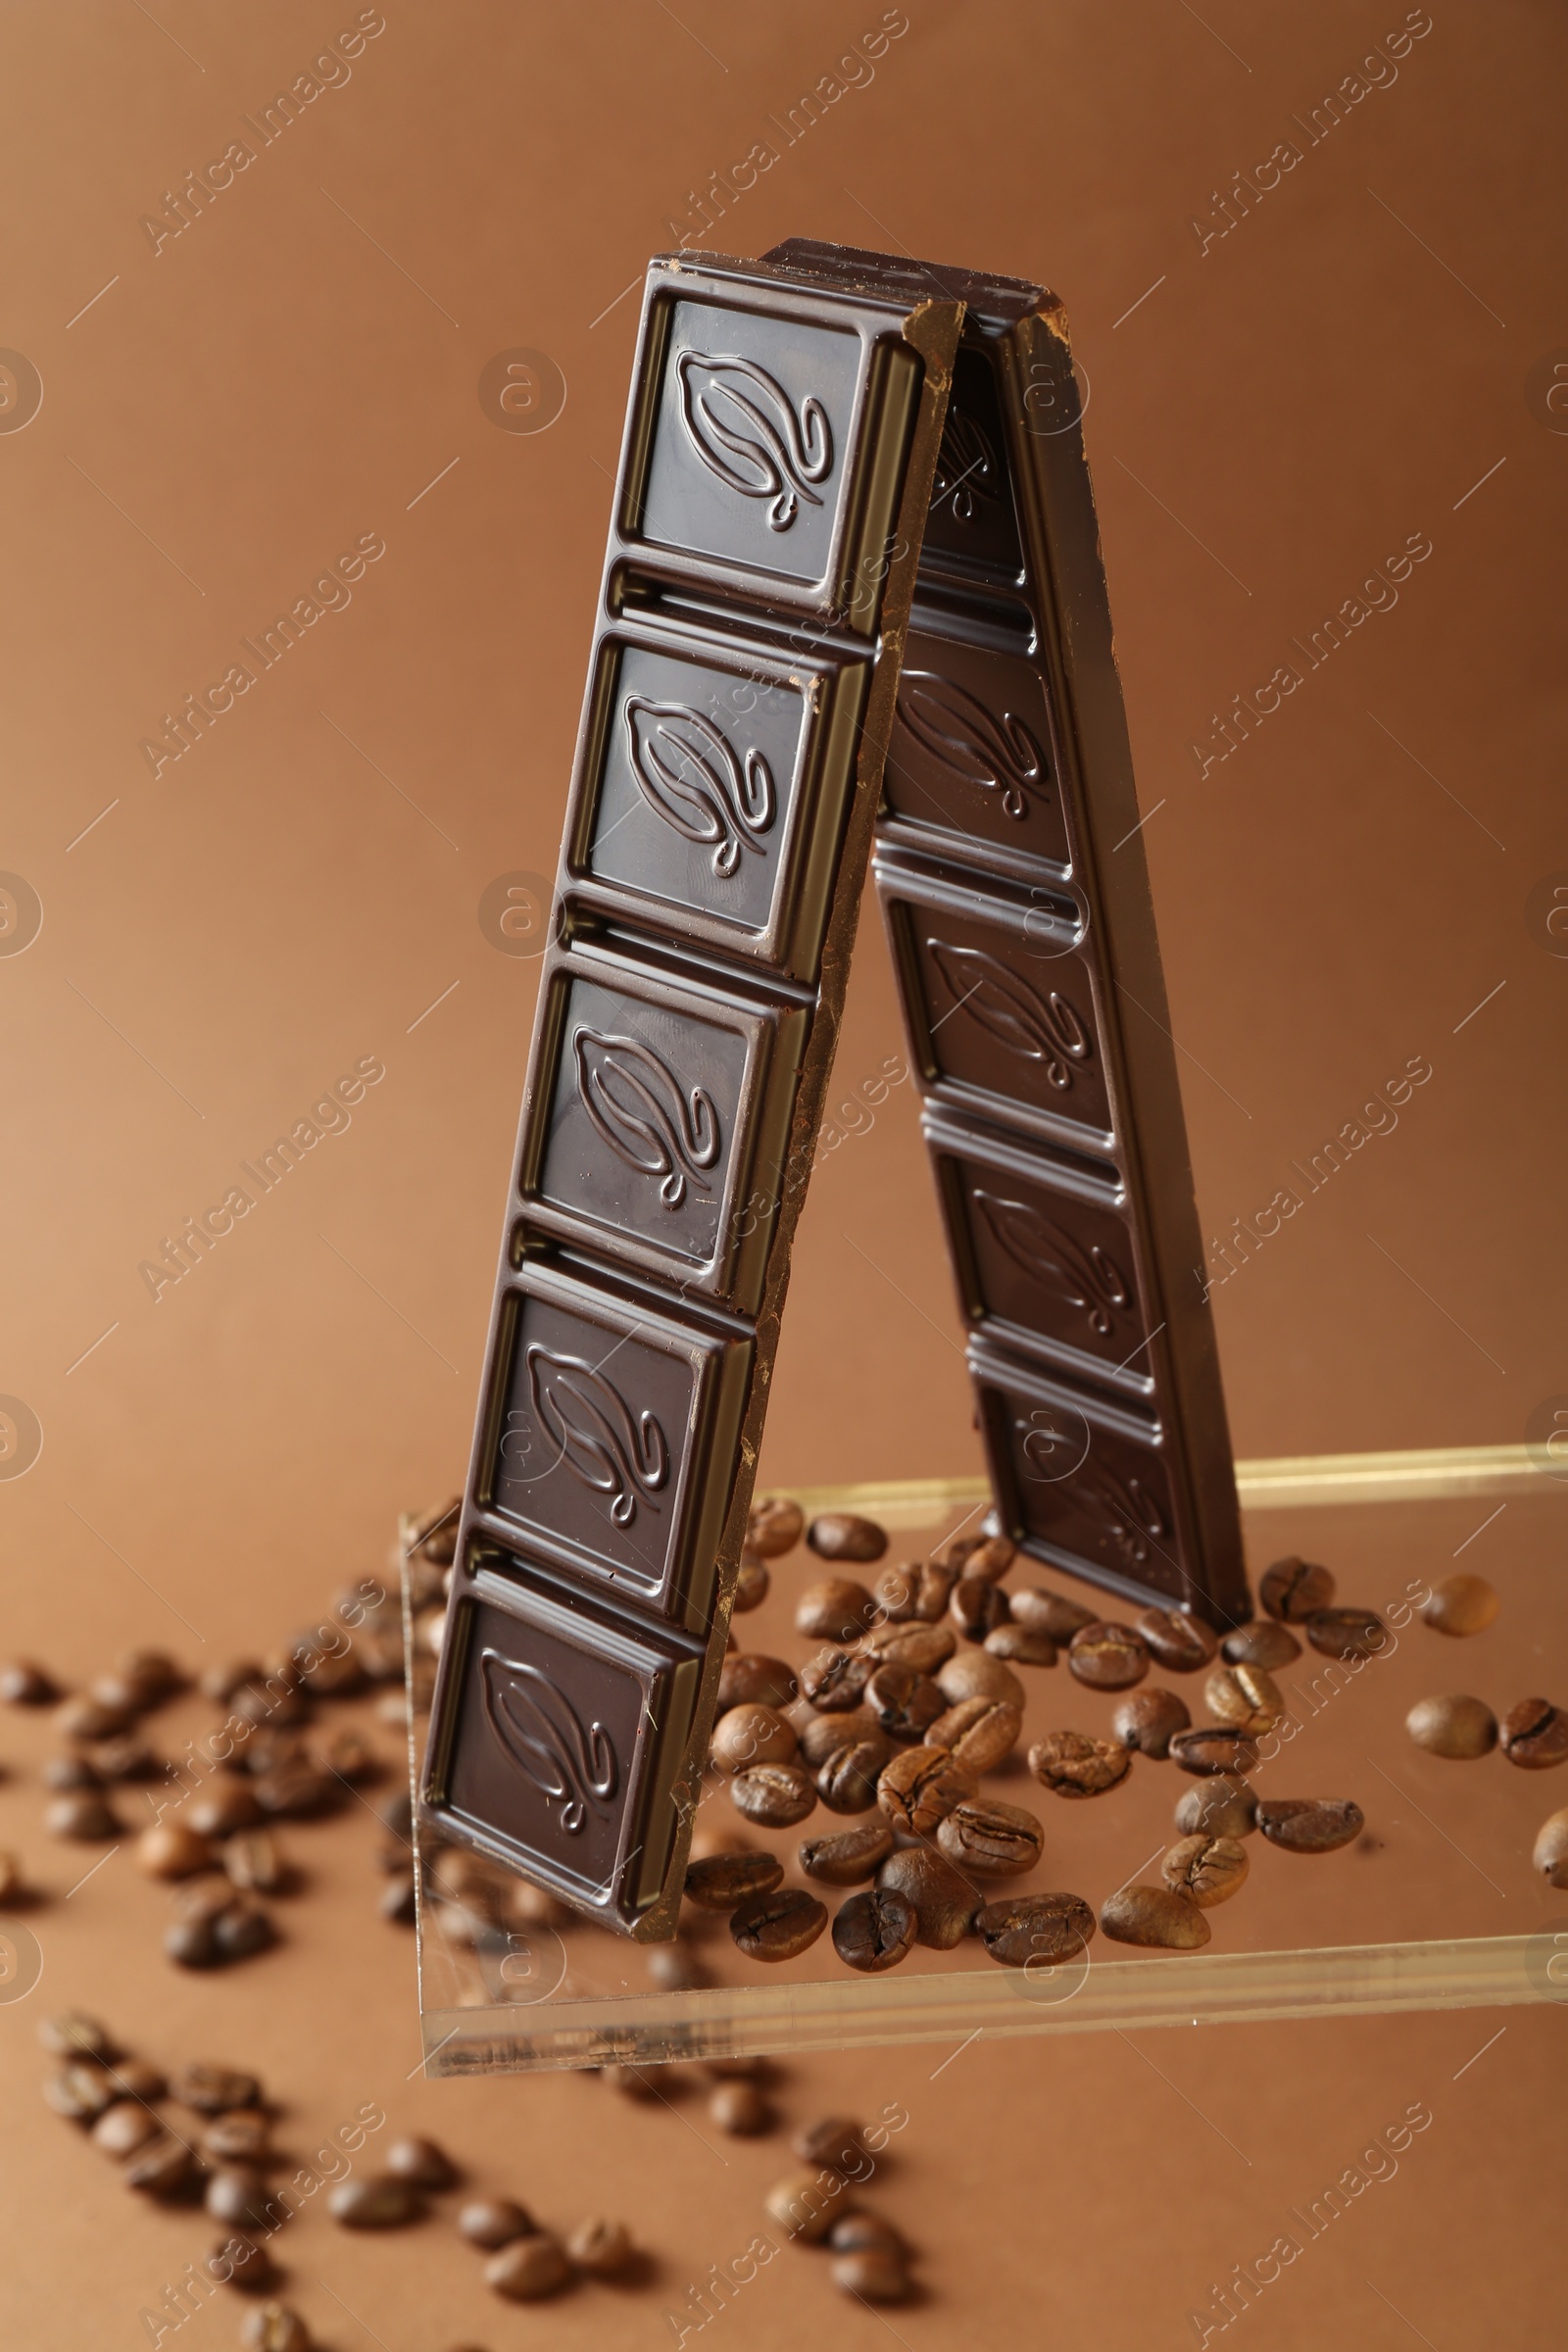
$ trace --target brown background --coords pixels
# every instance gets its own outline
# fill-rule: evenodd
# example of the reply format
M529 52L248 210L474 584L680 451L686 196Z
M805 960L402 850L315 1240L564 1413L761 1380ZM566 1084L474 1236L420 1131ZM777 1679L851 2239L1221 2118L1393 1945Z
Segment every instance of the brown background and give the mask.
M919 5L874 71L791 146L775 125L881 12L396 4L353 69L157 256L138 221L309 65L357 10L79 0L6 11L8 277L0 337L42 374L43 407L0 445L8 570L2 863L41 897L42 933L0 968L6 1017L4 1389L43 1424L37 1467L3 1490L11 1640L85 1674L129 1639L169 1639L193 1657L266 1637L382 1551L389 1513L451 1488L465 1452L538 965L496 952L477 916L493 877L553 867L636 318L630 282L696 219L688 193L765 139L784 151L706 242L749 253L792 232L1043 276L1066 297L1090 389L1088 425L1158 911L1204 1224L1223 1235L1413 1054L1434 1077L1215 1300L1234 1432L1242 1453L1519 1441L1533 1407L1567 1385L1552 1284L1562 963L1527 915L1535 886L1565 866L1554 728L1562 463L1538 379L1561 341L1561 24L1543 6L1453 7L1317 145L1296 126L1404 16L1399 7ZM764 1466L776 1483L963 1473L976 1464L949 1288L906 1088L824 1166L804 1229ZM1121 2222L1224 2202L1205 2159L1161 2136L1133 2057L1081 2046L1049 2057L974 2053L948 2077L933 2150L969 2124L1016 2163L1028 2231L999 2275L1020 2296L1050 2254L1049 2333L1180 2341L1185 2288L1144 2308L1097 2236L1088 2266L1042 2229L1057 2165L1083 2164ZM1233 2091L1287 2134L1303 2103L1351 2133L1486 2034L1477 2019L1230 2036ZM338 1134L155 1307L136 1268L365 1054L387 1071ZM367 531L387 553L195 749L152 778L137 744ZM1434 553L1239 755L1200 779L1189 746L1414 532ZM303 2010L217 1984L177 1991L203 2017L243 1996L255 2042L311 2048L348 2095L357 2039L416 2057L406 1986L375 2022L292 1948ZM564 2132L587 2195L606 2158L587 2085L416 2090L420 2115L481 2109L495 2132ZM90 2278L75 2240L66 2272L41 2264L20 2341L133 2340L140 2272ZM500 431L476 393L486 361L518 345L546 351L567 379L566 409L542 436ZM900 1045L881 938L868 922L838 1072L849 1094ZM1498 2108L1466 2160L1461 2126L1423 2144L1432 2170L1481 2164L1494 2221L1533 2159ZM1287 136L1303 160L1230 235L1201 252L1190 220ZM1484 2330L1490 2286L1450 2243L1429 2331L1444 2348ZM672 2206L709 2188L670 2170L668 2137L615 2109L620 2143ZM52 2196L75 2208L85 2157L52 2138ZM925 2082L920 2055L854 2063L856 2083ZM779 2278L756 2329L782 2342L792 2290ZM1363 2297L1352 2340L1405 2340ZM1546 2316L1540 2278L1507 2291L1511 2317ZM1210 2260L1241 2260L1249 2232L1219 2231ZM850 2314L842 2340L883 2340L878 2323ZM899 2324L945 2336L954 2306ZM1302 2304L1272 2341L1310 2341Z

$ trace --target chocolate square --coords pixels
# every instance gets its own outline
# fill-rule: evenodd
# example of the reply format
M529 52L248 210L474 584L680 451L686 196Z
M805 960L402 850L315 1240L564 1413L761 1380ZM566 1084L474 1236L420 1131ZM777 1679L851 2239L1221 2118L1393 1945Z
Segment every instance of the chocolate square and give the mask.
M941 837L958 835L966 848L995 851L1006 860L1039 861L1064 879L1071 868L1069 845L1043 679L1037 664L1020 655L915 628L908 634L884 779L884 800L890 819L938 852L948 846Z

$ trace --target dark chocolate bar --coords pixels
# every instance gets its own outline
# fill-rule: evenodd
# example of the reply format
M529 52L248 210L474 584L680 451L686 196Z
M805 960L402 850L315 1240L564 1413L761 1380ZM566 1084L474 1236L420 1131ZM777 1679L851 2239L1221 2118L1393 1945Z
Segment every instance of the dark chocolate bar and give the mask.
M1024 282L793 240L767 257L826 285L845 280L961 299L967 308L926 529L886 772L875 872L897 968L962 1311L1000 1524L1033 1555L1137 1599L1182 1600L1223 1626L1249 1613L1231 1456L1175 1063L1065 321L1054 296Z
M420 1799L428 1823L512 1864L608 1926L643 1938L672 1934L760 1435L793 1238L821 1113L878 801L897 674L961 315L960 299L846 277L824 287L788 269L684 254L651 265L528 1079Z

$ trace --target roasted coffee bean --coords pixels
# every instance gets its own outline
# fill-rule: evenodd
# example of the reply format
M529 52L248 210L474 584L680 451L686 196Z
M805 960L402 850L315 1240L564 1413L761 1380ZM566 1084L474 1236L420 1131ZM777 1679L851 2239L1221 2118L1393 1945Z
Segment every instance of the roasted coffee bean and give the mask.
M860 1705L865 1687L879 1660L874 1656L828 1646L816 1652L799 1671L800 1693L813 1707L822 1712L846 1712Z
M1199 1726L1173 1736L1168 1753L1181 1769L1199 1776L1217 1774L1244 1774L1255 1766L1259 1757L1255 1740L1244 1732L1224 1727Z
M859 2211L852 2211L836 2220L826 2241L835 2253L873 2251L892 2254L906 2261L907 2250L900 2233L881 2216Z
M1118 1702L1111 1715L1112 1736L1127 1748L1162 1760L1168 1756L1171 1738L1190 1727L1191 1719L1187 1706L1173 1691L1153 1688L1136 1691Z
M1050 1638L1011 1623L1001 1623L985 1636L984 1646L987 1653L1012 1664L1041 1668L1054 1667L1057 1661L1056 1645Z
M1048 1734L1029 1749L1027 1762L1032 1774L1060 1797L1083 1798L1102 1794L1126 1777L1131 1761L1130 1751L1118 1740L1098 1740L1068 1730Z
M159 2201L183 2197L199 2181L201 2169L192 2151L173 2135L163 2132L132 2155L122 2167L121 2177L128 2186Z
M1500 1721L1499 1739L1502 1752L1511 1764L1530 1770L1547 1769L1568 1761L1568 1711L1544 1698L1530 1697L1515 1703Z
M258 1684L248 1684L233 1695L231 1703L234 1713L258 1728L285 1731L302 1727L312 1719L313 1709L310 1699L298 1689L295 1677L274 1673Z
M59 1792L102 1788L102 1776L84 1754L68 1754L47 1759L42 1769L42 1778L45 1786Z
M1068 1644L1078 1632L1098 1621L1098 1612L1072 1601L1063 1595L1042 1587L1013 1592L1009 1596L1012 1621L1032 1631L1043 1634L1062 1647Z
M9 1851L0 1850L0 1909L24 1903L28 1899L28 1891L24 1869L18 1857Z
M1389 1644L1388 1628L1374 1611L1354 1607L1317 1609L1305 1619L1307 1641L1321 1653L1340 1660L1375 1657Z
M59 1796L47 1807L44 1818L47 1831L53 1836L87 1842L97 1842L119 1836L122 1826L112 1806L100 1790L86 1788Z
M113 1740L90 1743L85 1751L101 1783L108 1784L119 1782L168 1781L172 1767L136 1735L126 1735Z
M834 1577L807 1588L797 1601L794 1618L797 1632L808 1639L844 1643L856 1640L875 1622L876 1604L868 1588L853 1580Z
M943 1855L924 1844L903 1848L885 1859L877 1874L879 1889L898 1894L912 1906L915 1916L914 1940L928 1949L954 1950L969 1931L979 1898L974 1883L960 1875Z
M834 2255L830 2268L832 2281L840 2290L866 2304L897 2304L909 2300L913 2286L903 2258L884 2250L867 2248Z
M79 2010L68 2010L46 2016L37 2029L37 2040L48 2053L66 2059L86 2059L108 2063L118 2056L117 2046L107 2028L101 2021Z
M258 2168L242 2165L222 2165L212 2174L205 2191L205 2208L215 2220L246 2230L266 2230L274 2225L278 2215L269 2211L269 2188L264 2175Z
M1474 1760L1491 1752L1497 1742L1498 1727L1492 1709L1479 1698L1458 1693L1428 1697L1411 1706L1404 1721L1407 1734L1417 1745L1434 1754L1455 1760Z
M981 1696L967 1699L947 1708L926 1733L926 1744L947 1748L963 1770L979 1774L995 1769L1015 1745L1021 1730L1021 1711L1010 1703Z
M38 1707L53 1704L59 1697L59 1688L43 1669L31 1661L11 1660L0 1666L0 1699L9 1704Z
M859 2123L849 2118L832 2114L802 2125L791 2136L791 2150L803 2163L833 2172L848 2180L864 2175L871 2160Z
M1014 1670L983 1648L966 1648L946 1662L937 1673L937 1681L950 1708L977 1695L1011 1704L1022 1714L1026 1692Z
M749 1547L764 1559L780 1556L799 1544L805 1526L805 1516L799 1504L785 1497L767 1496L755 1500L749 1512L746 1541Z
M449 1566L455 1557L456 1536L461 1503L458 1497L452 1497L415 1517L407 1528L405 1556L411 1566L419 1558L441 1567Z
M287 1890L292 1884L294 1875L274 1838L269 1831L245 1831L229 1838L221 1848L222 1865L231 1885L240 1890L261 1893L276 1893Z
M767 2214L789 2235L808 2244L825 2239L843 2210L847 2184L828 2168L814 2168L789 2175L774 2183L763 2200Z
M178 1965L190 1968L204 1968L218 1966L221 1957L216 1931L216 1913L175 1920L165 1932L163 1945L166 1955Z
M1144 1679L1150 1667L1150 1653L1141 1637L1127 1626L1101 1621L1080 1629L1067 1648L1068 1672L1091 1689L1110 1690L1126 1690Z
M385 2165L389 2174L416 2188L434 2192L449 2189L457 2183L459 2177L457 2169L438 2143L426 2137L410 2135L395 2139L385 2150Z
M314 1818L338 1808L345 1794L339 1781L304 1760L297 1763L278 1766L255 1778L254 1791L265 1815L294 1818Z
M269 2301L247 2315L242 2326L240 2340L245 2352L313 2352L311 2335L305 2323L296 2312L277 2301Z
M277 2279L276 2268L265 2247L243 2232L233 2232L219 2241L207 2259L207 2272L218 2283L229 2285L244 2293L265 2293Z
M710 2119L719 2129L734 2136L758 2136L770 2130L774 2119L772 2107L754 2082L747 2081L719 2082L710 2094L708 2109Z
M1044 1841L1043 1824L1028 1809L978 1796L957 1804L938 1826L936 1836L939 1848L962 1873L984 1879L1021 1875L1038 1865Z
M333 2219L346 2228L374 2230L401 2227L420 2218L425 2208L416 2189L406 2180L387 2175L371 2175L339 2182L329 2193L328 2209Z
M262 1809L254 1788L248 1781L226 1776L210 1784L182 1809L187 1824L207 1838L224 1838L238 1831L249 1829L262 1819Z
M731 1708L746 1703L760 1703L779 1710L788 1706L798 1694L796 1670L784 1661L761 1653L736 1651L725 1658L718 1684L716 1710L720 1717Z
M356 1786L374 1780L383 1773L384 1763L381 1755L358 1729L344 1726L308 1742L307 1755L319 1771Z
M1333 1604L1337 1581L1327 1568L1292 1555L1273 1563L1264 1573L1259 1590L1260 1604L1268 1617L1287 1622L1300 1622Z
M989 1579L964 1573L954 1584L949 1602L949 1618L956 1632L966 1642L981 1642L994 1628L1007 1621L1010 1613L1007 1594Z
M564 2249L567 2259L576 2270L593 2277L613 2278L623 2274L637 2258L631 2234L622 2224L596 2217L580 2222L567 2236Z
M133 1711L125 1706L107 1706L90 1697L79 1696L64 1702L56 1711L55 1724L62 1737L77 1741L92 1742L119 1737L131 1731L134 1721Z
M1226 1636L1221 1645L1221 1653L1228 1664L1250 1666L1272 1671L1294 1662L1301 1656L1301 1645L1283 1624L1271 1619L1264 1619L1239 1629Z
M1266 1668L1242 1664L1223 1667L1209 1676L1204 1687L1205 1702L1213 1715L1229 1728L1259 1738L1275 1728L1286 1712L1283 1695Z
M516 2240L489 2259L484 2268L485 2282L492 2290L509 2300L524 2302L538 2301L560 2292L570 2283L573 2274L564 2252L555 2238L542 2232Z
M261 1679L261 1667L255 1659L246 1659L227 1663L211 1669L199 1676L198 1687L202 1693L217 1702L227 1703L237 1691Z
M907 1623L873 1626L859 1644L861 1653L873 1657L877 1663L906 1666L930 1675L955 1654L957 1645L956 1634L950 1624Z
M1214 1657L1218 1642L1212 1628L1186 1607L1169 1610L1152 1606L1141 1611L1134 1621L1134 1630L1144 1642L1155 1664L1168 1671L1183 1673L1198 1671Z
M1485 1578L1475 1574L1454 1573L1437 1583L1418 1612L1432 1630L1457 1638L1473 1636L1487 1629L1495 1619L1501 1606L1499 1593Z
M1568 1807L1549 1816L1539 1831L1533 1850L1533 1864L1555 1889L1568 1889Z
M877 1804L894 1826L921 1837L929 1836L956 1804L975 1794L975 1781L944 1750L924 1745L901 1750L885 1768L877 1785Z
M689 1865L684 1880L685 1896L706 1911L727 1912L748 1895L772 1891L782 1881L783 1865L776 1856L761 1852L738 1851L698 1860Z
M497 2250L518 2238L534 2234L538 2228L528 2210L510 2200L488 2198L470 2201L461 2208L457 2224L460 2233L471 2243L489 2251Z
M814 1769L826 1762L837 1749L879 1735L880 1727L876 1718L865 1706L844 1713L813 1716L800 1733L800 1762Z
M1171 1890L1186 1895L1202 1908L1213 1908L1238 1892L1249 1874L1249 1859L1243 1845L1234 1838L1197 1835L1186 1838L1167 1851L1161 1866L1164 1883Z
M808 1527L806 1540L809 1547L823 1558L866 1564L880 1559L887 1550L887 1536L881 1527L868 1519L846 1513L831 1513L818 1516Z
M144 2102L161 2100L168 2094L168 2083L162 2073L149 2062L132 2058L121 2058L109 2070L115 2089L122 2096Z
M276 1939L276 1929L269 1913L250 1896L236 1893L233 1898L213 1920L213 1929L219 1959L225 1962L246 1958L271 1945Z
M395 1878L390 1881L377 1901L381 1916L392 1924L411 1927L416 1924L417 1917L417 1902L415 1878L411 1875Z
M1008 1574L1018 1557L1017 1545L1004 1536L990 1536L982 1540L963 1559L961 1569L963 1576L980 1577L995 1583Z
M248 1777L253 1783L267 1776L307 1767L309 1762L303 1740L296 1733L253 1728L237 1737L232 1754L224 1759L226 1769L233 1774Z
M137 1866L145 1875L162 1880L184 1879L213 1868L217 1859L211 1841L194 1828L178 1822L161 1822L142 1832L136 1841L133 1854Z
M333 1698L351 1695L362 1690L368 1678L356 1645L344 1650L322 1654L308 1652L297 1657L302 1688L315 1698Z
M895 1751L893 1742L879 1731L866 1738L836 1747L817 1771L814 1784L821 1801L832 1811L846 1816L869 1811L876 1802L879 1778Z
M760 1764L786 1764L793 1761L799 1744L794 1726L772 1707L754 1701L735 1705L718 1718L710 1741L710 1759L720 1772L735 1773Z
M889 1623L935 1623L944 1616L955 1580L954 1572L928 1562L910 1562L884 1569L872 1589L879 1606Z
M665 1991L688 1991L706 1988L711 1982L710 1974L690 1944L678 1939L647 1948L645 1962L649 1977L656 1986Z
M746 1897L730 1916L730 1931L737 1947L748 1958L770 1963L796 1958L815 1942L829 1920L826 1907L805 1889L782 1887L769 1892Z
M1242 1838L1256 1829L1256 1797L1247 1780L1228 1772L1207 1779L1181 1796L1174 1812L1175 1826L1186 1836L1201 1834L1210 1838Z
M1112 1940L1145 1947L1194 1951L1209 1943L1212 1932L1202 1910L1188 1894L1163 1886L1137 1884L1120 1889L1102 1903L1100 1926Z
M237 2108L254 2109L261 2104L262 2088L258 2079L251 2073L210 2062L196 2061L181 2068L172 2080L172 2093L180 2103L206 2115L223 2114Z
M1363 1811L1351 1800L1263 1799L1257 1805L1257 1826L1269 1842L1293 1853L1313 1854L1328 1852L1351 1842L1365 1827Z
M915 1944L917 1921L913 1905L895 1890L876 1889L853 1894L841 1907L833 1921L832 1939L839 1958L860 1973L883 1973L903 1961Z
M83 2059L69 2062L44 2084L44 2097L53 2110L70 2121L88 2124L106 2112L120 2095L118 2088L102 2066L93 2061Z
M750 1767L734 1776L729 1785L731 1800L743 1817L763 1828L787 1828L807 1818L816 1805L816 1790L810 1778L797 1766L789 1764L763 1764Z
M977 1909L972 1923L989 1956L1003 1966L1046 1966L1080 1956L1097 1930L1093 1909L1078 1895L1064 1892L1020 1893L993 1900Z
M821 1883L833 1886L852 1886L871 1878L893 1850L892 1831L879 1822L801 1843L797 1854L804 1873Z
M201 2132L202 2153L217 2164L260 2166L270 2159L270 2120L263 2110L254 2108L237 2108L213 2118Z
M747 1613L761 1605L769 1595L770 1574L765 1560L744 1549L736 1574L732 1604L733 1614Z
M117 2097L92 2126L91 2138L102 2151L116 2158L130 2156L165 2129L156 2115L138 2100Z
M864 1704L890 1741L906 1744L919 1744L931 1725L945 1712L947 1703L931 1675L911 1665L883 1663L865 1686Z

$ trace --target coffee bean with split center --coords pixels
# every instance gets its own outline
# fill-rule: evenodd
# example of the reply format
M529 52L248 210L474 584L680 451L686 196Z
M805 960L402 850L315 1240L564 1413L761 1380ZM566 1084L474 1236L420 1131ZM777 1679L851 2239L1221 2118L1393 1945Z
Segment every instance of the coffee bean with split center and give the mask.
M895 1752L893 1741L879 1730L867 1736L836 1747L816 1772L814 1785L822 1803L834 1812L849 1816L870 1810L876 1802L879 1777Z
M936 1832L938 1847L960 1872L982 1879L1023 1875L1039 1863L1044 1841L1043 1825L1030 1810L980 1796L959 1802L940 1823Z
M1120 1690L1141 1682L1149 1671L1150 1653L1141 1637L1129 1627L1101 1620L1081 1629L1073 1638L1066 1654L1069 1673L1092 1690Z
M1283 1695L1266 1668L1245 1664L1229 1665L1209 1675L1204 1687L1204 1699L1212 1714L1228 1727L1258 1738L1269 1733L1283 1718L1286 1710Z
M201 2114L216 2115L237 2108L256 2108L263 2094L258 2079L252 2073L205 2061L194 2061L181 2068L171 2081L172 2097Z
M1454 1760L1475 1760L1491 1752L1497 1742L1498 1727L1492 1709L1480 1698L1464 1694L1443 1694L1422 1699L1409 1709L1404 1722L1407 1734L1418 1746L1438 1756Z
M622 2224L600 2217L593 2217L578 2224L567 2236L564 2251L573 2268L589 2277L615 2278L624 2274L636 2260L636 2250L630 2232Z
M802 1842L797 1854L804 1873L825 1885L850 1886L871 1879L893 1851L892 1829L880 1822Z
M852 1895L839 1909L833 1923L832 1937L836 1953L847 1965L863 1974L882 1973L904 1961L915 1942L917 1922L913 1905L895 1890L878 1888Z
M1348 1844L1360 1835L1365 1825L1361 1808L1351 1800L1263 1799L1257 1805L1257 1826L1269 1842L1287 1851L1303 1854L1325 1853Z
M955 1805L976 1793L974 1778L963 1771L948 1751L924 1745L900 1751L882 1772L877 1787L877 1805L895 1826L922 1838L930 1835Z
M865 1688L879 1661L875 1656L828 1646L816 1652L800 1670L799 1681L801 1695L819 1712L846 1712L860 1706Z
M1255 1739L1241 1731L1222 1727L1199 1726L1173 1736L1168 1753L1182 1770L1200 1776L1219 1774L1244 1774L1255 1766L1259 1756Z
M1272 1671L1293 1663L1301 1656L1301 1644L1284 1625L1270 1618L1235 1630L1226 1636L1221 1645L1221 1653L1228 1664L1250 1666Z
M948 1707L927 1730L926 1744L947 1748L963 1770L980 1774L994 1770L1015 1746L1021 1731L1022 1710L1008 1702L978 1695Z
M928 1949L954 1950L968 1933L978 1902L976 1886L940 1854L927 1845L915 1845L896 1851L884 1860L877 1874L879 1888L899 1895L912 1906L915 1916L915 1941Z
M1102 1794L1126 1777L1131 1762L1130 1751L1118 1740L1100 1740L1070 1731L1049 1733L1028 1750L1028 1766L1033 1775L1055 1793L1068 1798L1083 1798Z
M885 1624L872 1627L859 1643L861 1653L873 1657L878 1664L906 1666L932 1676L955 1653L958 1641L951 1623L933 1624L917 1622Z
M885 1531L873 1521L850 1513L826 1513L814 1518L807 1532L807 1544L819 1557L868 1564L879 1559L886 1553L888 1540Z
M1201 1834L1210 1838L1242 1838L1255 1832L1257 1799L1249 1783L1239 1775L1224 1773L1207 1779L1183 1793L1174 1810L1175 1827L1185 1836Z
M245 2352L313 2352L312 2338L305 2323L297 2313L277 2301L269 2301L247 2315L242 2327L240 2340Z
M863 1702L889 1740L903 1744L920 1744L931 1725L946 1712L947 1702L932 1676L909 1664L881 1663L866 1686Z
M956 1577L955 1572L932 1562L913 1562L884 1569L874 1585L875 1597L890 1623L935 1623L944 1616Z
M1341 1660L1373 1658L1389 1645L1390 1638L1386 1625L1375 1612L1357 1607L1321 1608L1309 1614L1304 1621L1307 1640L1320 1653Z
M201 2133L201 2146L204 2154L217 2164L260 2166L270 2159L271 2121L262 2109L233 2109L212 2119Z
M75 2123L89 2124L106 2112L120 2096L118 2087L102 2066L90 2059L72 2060L49 2080L44 2086L44 2098L55 2112Z
M1500 1595L1485 1578L1473 1574L1455 1573L1438 1582L1418 1611L1427 1627L1453 1638L1466 1638L1483 1632L1495 1620L1500 1608Z
M950 1620L960 1637L967 1642L981 1642L994 1628L1007 1621L1010 1613L1007 1593L986 1577L963 1573L954 1585L949 1603Z
M1530 1697L1517 1702L1500 1721L1499 1741L1504 1755L1510 1763L1527 1770L1550 1769L1568 1760L1568 1711L1544 1698Z
M806 1819L816 1806L816 1791L811 1779L797 1766L786 1764L755 1765L737 1774L729 1784L731 1800L745 1818L763 1828L786 1828Z
M703 1858L690 1864L685 1874L684 1890L687 1898L706 1911L728 1912L749 1895L773 1891L782 1882L783 1864L774 1854L741 1851Z
M1289 1623L1300 1622L1332 1605L1336 1590L1336 1580L1328 1568L1292 1554L1272 1564L1263 1574L1258 1596L1266 1616Z
M1143 1609L1134 1620L1134 1629L1147 1646L1155 1664L1167 1671L1183 1673L1198 1671L1215 1656L1217 1641L1212 1629L1193 1612L1184 1608L1167 1610L1152 1606Z
M1161 1867L1166 1887L1188 1896L1201 1908L1210 1908L1225 1901L1238 1892L1249 1873L1249 1857L1240 1841L1230 1838L1210 1838L1200 1834L1184 1838L1166 1852Z
M1121 1699L1111 1713L1112 1736L1129 1749L1161 1761L1168 1756L1171 1739L1191 1726L1190 1712L1181 1698L1169 1690L1152 1688L1136 1691Z
M1102 1907L1101 1926L1110 1939L1142 1947L1176 1950L1196 1950L1209 1943L1211 1931L1201 1908L1187 1894L1162 1886L1133 1885L1109 1896Z
M990 1901L974 1912L974 1929L989 1956L1003 1966L1037 1968L1079 1957L1097 1931L1094 1914L1088 1903L1075 1894L1064 1892L1023 1893Z
M781 1887L770 1892L745 1897L730 1916L730 1932L739 1950L748 1958L765 1962L781 1962L795 1958L813 1945L827 1924L827 1907L803 1888Z

